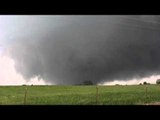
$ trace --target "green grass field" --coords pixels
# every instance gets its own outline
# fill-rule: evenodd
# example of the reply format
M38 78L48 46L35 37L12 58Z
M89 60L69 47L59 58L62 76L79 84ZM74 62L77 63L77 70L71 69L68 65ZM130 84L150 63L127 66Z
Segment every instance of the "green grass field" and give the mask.
M116 86L98 86L98 90L99 96L98 95L98 100L96 103L96 86L2 86L0 88L0 104L3 105L24 105L25 88L28 87L26 101L26 105L98 105L143 105L147 103L156 102L160 102L160 86L158 85L147 85L147 95L146 92L146 86L144 85L133 85L123 86L120 85Z

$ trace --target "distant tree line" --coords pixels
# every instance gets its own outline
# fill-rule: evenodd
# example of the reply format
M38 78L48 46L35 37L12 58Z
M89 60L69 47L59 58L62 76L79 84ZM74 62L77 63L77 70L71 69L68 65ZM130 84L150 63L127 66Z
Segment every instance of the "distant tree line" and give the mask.
M91 81L83 81L85 82L78 84L74 84L77 85L93 85L95 84Z
M143 85L150 85L150 83L148 83L145 81L144 80ZM141 85L142 85L142 83L138 84Z
M160 84L160 79L157 79L156 84Z
M93 85L93 82L91 81L85 81L84 80L83 85Z
M160 79L157 79L156 82L156 84L160 84ZM151 84L146 82L146 81L144 82L143 83L143 85L146 85ZM142 84L141 82L139 85L142 85Z

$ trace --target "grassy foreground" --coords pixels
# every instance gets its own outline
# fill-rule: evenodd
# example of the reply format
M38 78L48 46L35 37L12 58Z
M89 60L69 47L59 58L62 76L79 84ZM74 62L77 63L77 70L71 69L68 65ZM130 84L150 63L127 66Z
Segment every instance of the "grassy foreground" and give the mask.
M133 85L123 86L120 85L116 86L98 86L98 91L99 95L98 97L98 101L96 101L96 93L97 91L96 86L4 86L0 86L0 105L23 105L24 103L25 89L27 87L26 104L29 105L97 105L95 104L102 105L137 105L142 104L142 105L147 103L160 101L160 86L158 85L147 85L147 91L145 85Z

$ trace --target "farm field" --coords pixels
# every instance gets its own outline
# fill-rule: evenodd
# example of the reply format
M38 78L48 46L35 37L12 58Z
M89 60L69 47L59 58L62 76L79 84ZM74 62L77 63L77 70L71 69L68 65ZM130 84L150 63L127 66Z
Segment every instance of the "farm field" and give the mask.
M97 94L97 90L96 86L93 85L89 86L82 86L84 85L76 86L56 86L52 85L54 86L0 86L0 105L52 105L145 105L151 103L155 103L160 102L160 86L158 85L126 85L106 86L98 86L98 97ZM27 87L27 92L26 90Z

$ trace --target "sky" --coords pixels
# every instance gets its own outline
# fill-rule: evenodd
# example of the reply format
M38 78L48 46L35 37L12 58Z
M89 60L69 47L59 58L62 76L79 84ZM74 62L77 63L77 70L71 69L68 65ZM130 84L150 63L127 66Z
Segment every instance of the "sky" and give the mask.
M32 29L39 29L37 28L32 28L32 25L37 24L38 24L38 20L36 16L22 16L1 15L0 18L0 85L21 85L25 84L30 85L47 85L50 83L46 83L43 79L39 79L36 77L29 79L31 80L26 80L21 74L16 71L15 66L14 59L9 56L7 52L8 47L13 44L15 43L13 42L17 40L13 38L16 36L20 37L22 34L25 34L30 35L31 33L27 31L29 31ZM45 16L39 16L40 18ZM27 29L25 33L25 29L28 28L28 30ZM23 30L23 33L22 32L21 30ZM31 22L26 22L29 21ZM44 21L43 23L45 24ZM46 20L45 22L47 22ZM28 25L29 23L29 27Z
M80 84L86 81L91 81L96 84L110 85L117 84L121 84L125 85L142 83L146 81L150 83L155 83L160 77L160 59L159 55L160 45L160 32L159 34L160 26L160 16L138 15L137 16L125 15L91 15L84 16L72 15L31 15L1 15L0 18L0 85L12 85L33 84L40 85L63 84L65 85Z
M30 85L34 84L32 85L43 85L47 84L41 79L40 80L36 77L29 80L31 81L26 81L21 74L17 73L17 71L15 69L14 64L14 60L8 56L3 53L2 48L0 51L0 85L23 85L25 84Z

